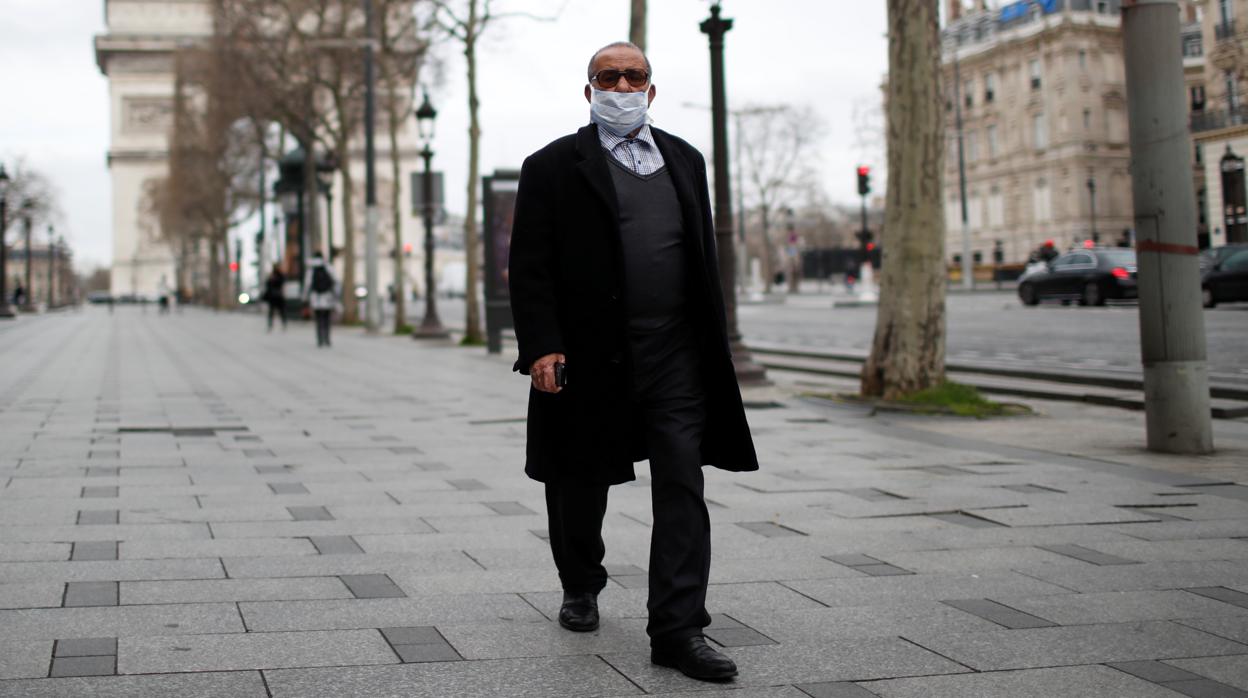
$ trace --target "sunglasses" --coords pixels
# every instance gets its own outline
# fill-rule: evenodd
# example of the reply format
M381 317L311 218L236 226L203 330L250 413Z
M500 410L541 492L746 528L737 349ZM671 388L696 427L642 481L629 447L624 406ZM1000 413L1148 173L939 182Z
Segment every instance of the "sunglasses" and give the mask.
M644 87L651 77L647 71L639 69L630 69L622 71L611 69L604 69L593 75L591 80L606 88L612 88L617 85L621 77L625 78L631 87Z

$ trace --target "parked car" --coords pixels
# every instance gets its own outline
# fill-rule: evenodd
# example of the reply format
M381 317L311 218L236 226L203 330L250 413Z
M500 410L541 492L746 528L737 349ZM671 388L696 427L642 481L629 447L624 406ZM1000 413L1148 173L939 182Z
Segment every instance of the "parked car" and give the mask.
M1201 252L1199 258L1199 262L1202 275L1210 269L1225 261L1230 256L1238 251L1248 249L1248 243L1235 243L1207 249Z
M113 299L108 291L97 290L89 292L86 298L89 303L94 304L106 304L112 302Z
M1081 305L1103 306L1107 300L1138 299L1136 255L1134 249L1116 248L1088 248L1069 251L1042 267L1038 265L1020 279L1018 294L1024 304L1033 306L1045 300L1077 301Z
M1204 308L1212 308L1219 303L1241 301L1248 301L1248 245L1231 245L1215 249L1219 251L1231 249L1227 252L1216 256L1212 265L1202 271L1202 296Z

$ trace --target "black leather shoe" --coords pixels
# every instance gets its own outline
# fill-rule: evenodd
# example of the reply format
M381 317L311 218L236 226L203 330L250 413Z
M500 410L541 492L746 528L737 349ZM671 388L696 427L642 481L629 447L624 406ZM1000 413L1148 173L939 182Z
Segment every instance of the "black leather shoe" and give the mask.
M702 636L693 636L660 648L652 648L652 663L662 666L675 668L691 678L706 681L727 681L738 675L737 667L731 659L709 646Z
M596 593L588 592L575 593L564 591L563 603L558 616L559 624L564 628L576 632L586 632L596 630L599 626L599 615Z

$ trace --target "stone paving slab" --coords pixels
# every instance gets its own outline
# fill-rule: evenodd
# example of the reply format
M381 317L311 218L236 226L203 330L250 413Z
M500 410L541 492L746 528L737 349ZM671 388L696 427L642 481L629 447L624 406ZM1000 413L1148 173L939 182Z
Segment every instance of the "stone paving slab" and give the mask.
M10 563L0 566L0 582L15 582L49 580L73 582L219 578L226 576L218 559L191 559L170 561L154 560L97 561L22 563Z
M118 541L139 540L203 540L211 538L211 530L203 524L123 524L116 525L81 525L47 526L28 525L0 527L0 540L27 541L79 541L102 540Z
M528 622L544 619L541 614L516 594L465 594L393 599L368 599L304 601L248 602L238 604L250 631L264 631L346 629L435 625L446 623L483 621L514 622Z
M125 637L118 640L118 674L142 674L355 665L390 664L400 661L377 630L348 630L286 633L248 633L244 635L187 635L176 637Z
M1238 656L1212 657L1170 660L1166 663L1201 676L1208 678L1244 691L1248 691L1248 654Z
M52 641L0 640L0 679L36 678L46 676L52 652Z
M120 604L125 605L172 604L227 602L329 599L352 598L351 594L338 577L304 577L300 578L196 580L152 582L124 582L120 584Z
M1099 698L1174 698L1177 694L1170 690L1104 666L1081 666L992 672L916 679L897 679L865 683L863 686L882 698L990 698L1008 695L1012 698L1052 698L1056 696L1095 696Z
M997 601L1017 609L1066 625L1132 622L1140 621L1184 619L1222 614L1227 615L1248 615L1248 610L1179 590L1158 591L1138 591L1104 592L1033 597L995 597Z
M617 696L638 695L642 692L598 657L560 657L412 664L381 667L356 667L332 669L278 670L264 672L273 698L338 698L344 695L363 695L394 698L452 696L459 698L502 698L528 696L545 696L549 698L592 698L596 696Z
M1237 642L1248 645L1248 616L1242 615L1236 615L1235 607L1229 606L1229 611L1224 610L1228 607L1224 605L1222 613L1215 617L1185 618L1177 621L1184 625L1190 627Z
M907 637L922 646L980 671L1031 668L1109 662L1222 655L1248 654L1248 646L1170 622L1150 622L989 631L974 633L914 633Z
M82 637L106 637L234 632L243 632L244 628L236 604L183 604L177 605L31 609L0 611L0 626L6 637L18 637L28 639L56 639Z
M215 698L226 696L233 698L269 698L263 680L259 671L240 672L210 672L190 674L166 674L162 675L45 679L34 681L0 681L0 696L16 698L62 698L66 696L91 696L95 698L167 698L172 695L187 698Z

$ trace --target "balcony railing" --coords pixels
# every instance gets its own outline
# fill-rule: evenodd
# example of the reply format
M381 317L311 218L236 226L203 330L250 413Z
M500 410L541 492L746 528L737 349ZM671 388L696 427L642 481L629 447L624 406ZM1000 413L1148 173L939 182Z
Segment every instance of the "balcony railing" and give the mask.
M1193 114L1190 121L1191 131L1196 133L1216 130L1229 127L1248 124L1248 107L1238 106L1230 109L1226 109Z
M1218 41L1232 39L1236 34L1235 20L1226 20L1215 25L1215 36Z

